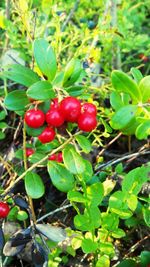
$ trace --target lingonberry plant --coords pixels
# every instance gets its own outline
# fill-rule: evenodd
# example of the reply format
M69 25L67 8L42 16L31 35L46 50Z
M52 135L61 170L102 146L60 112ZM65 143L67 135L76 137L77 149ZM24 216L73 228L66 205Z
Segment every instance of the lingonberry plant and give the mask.
M92 265L96 267L108 267L115 259L116 253L115 248L118 240L126 237L126 232L122 229L125 224L130 227L141 216L141 223L149 227L149 217L148 198L140 195L142 187L149 179L150 167L149 163L141 165L131 170L126 171L120 163L119 159L109 164L104 165L97 161L94 166L88 158L92 150L93 138L101 142L99 136L102 130L101 124L110 131L119 130L119 134L130 135L135 134L138 139L145 139L149 135L150 123L150 111L149 106L150 92L149 88L150 80L149 76L143 78L135 68L131 70L134 80L121 71L112 71L112 89L110 100L112 108L109 113L103 112L95 99L89 101L86 95L87 86L78 86L86 74L82 69L80 61L75 58L70 61L64 69L57 69L56 56L52 47L45 39L38 39L34 41L33 50L35 64L39 74L26 67L15 63L3 72L3 78L8 78L23 85L23 89L13 90L6 95L4 103L6 109L17 114L22 124L23 134L23 141L16 154L16 159L23 161L21 170L16 170L15 178L3 188L1 197L11 201L12 210L10 216L15 213L13 209L17 207L17 220L26 221L24 228L20 230L7 241L3 250L4 256L15 256L23 250L26 244L30 242L32 246L32 259L36 267L38 264L37 258L41 260L40 266L44 266L51 258L52 262L56 255L52 256L55 251L58 257L66 243L66 252L74 256L79 248L86 255L91 255ZM49 216L45 213L40 219L36 217L33 199L47 198L45 178L48 174L55 189L66 194L66 199L70 202L69 207L73 207L73 225L64 230L59 227L52 226L48 223L39 223ZM8 217L9 208L6 203L0 202L0 218ZM19 182L23 182L26 190L16 194L16 189ZM126 258L123 264L128 263L132 267L135 263ZM50 244L47 239L56 242ZM116 141L116 135L113 141L109 145ZM4 203L7 207L3 210ZM25 201L24 192L27 197Z

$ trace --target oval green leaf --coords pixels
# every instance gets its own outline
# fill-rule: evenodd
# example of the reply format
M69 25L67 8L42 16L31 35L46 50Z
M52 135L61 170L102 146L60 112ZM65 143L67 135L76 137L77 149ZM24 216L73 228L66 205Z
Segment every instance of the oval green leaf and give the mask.
M4 103L6 108L9 110L15 111L24 110L27 104L29 104L29 100L26 95L26 92L22 90L17 90L10 92L6 97Z
M84 160L76 151L74 147L71 145L67 145L63 151L63 157L64 163L66 167L70 172L74 174L78 174L83 173L85 169L85 165Z
M30 69L19 64L12 64L14 65L10 65L8 70L3 72L2 75L7 78L18 83L23 85L27 87L28 87L40 80L39 79L38 75Z
M82 148L83 152L88 153L92 150L92 147L90 142L87 137L86 137L82 135L77 135L75 138L81 148Z
M25 177L25 188L28 195L29 196L34 199L37 199L43 196L45 192L45 190L43 182L41 178L38 174L31 172L27 172L26 176Z
M134 118L136 114L138 107L134 105L128 105L126 106L125 106L119 109L112 117L111 122L111 126L115 129L121 130L122 129L129 126L130 123L130 121L131 123Z
M147 76L140 81L139 87L142 97L142 101L143 103L147 102L150 98L150 75L148 76Z
M48 164L48 172L52 181L53 185L59 190L63 192L67 192L73 189L74 187L75 181L73 175L62 165L52 161L49 161Z
M141 97L139 89L137 85L128 75L121 71L115 70L112 73L111 77L113 86L118 92L123 92L129 94L136 103L140 100L141 100Z
M29 88L27 91L27 96L30 98L32 98L36 100L44 100L42 101L48 100L55 97L55 94L52 88L52 85L47 81L40 81L36 83L35 83L30 87Z
M57 65L55 53L54 53L53 49L45 39L36 39L34 42L33 48L34 50L34 54L35 60L39 68L43 74L47 77L48 77L48 80L51 81L53 80L56 74L57 69Z

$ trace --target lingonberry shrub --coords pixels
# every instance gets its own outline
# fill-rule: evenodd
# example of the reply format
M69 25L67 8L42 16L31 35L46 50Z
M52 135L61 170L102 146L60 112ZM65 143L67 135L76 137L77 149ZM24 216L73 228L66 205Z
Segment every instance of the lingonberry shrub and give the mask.
M36 258L41 259L43 266L48 260L47 249L41 245L45 237L55 242L62 242L69 236L69 248L72 256L79 247L84 254L90 254L93 259L93 266L110 266L111 262L115 255L114 240L125 237L126 233L122 228L123 219L128 226L131 219L135 216L142 218L142 223L149 225L149 219L148 203L146 198L142 199L138 196L143 185L148 181L150 170L149 164L138 167L126 173L122 165L114 167L117 163L111 161L103 164L96 161L92 164L92 159L88 161L93 145L97 145L96 149L103 145L103 137L109 137L114 128L113 135L118 130L125 135L135 134L140 139L146 138L149 134L149 109L146 105L150 98L149 91L149 77L143 78L133 70L137 83L121 71L112 71L112 84L114 88L110 97L112 109L104 111L98 107L97 95L89 96L82 80L84 75L79 59L72 59L67 65L64 70L61 66L57 69L56 57L52 47L43 39L38 39L34 41L33 50L35 63L40 72L40 77L33 70L17 64L11 68L5 75L15 81L17 76L19 81L28 90L15 90L8 93L4 101L5 109L16 112L23 124L23 143L18 148L23 150L22 155L18 153L17 159L22 159L19 163L22 168L16 170L10 184L3 189L2 197L11 197L12 204L16 204L19 209L25 209L28 216L23 213L18 219L26 218L25 228L11 238L4 248L4 254L8 256L15 255L23 249L25 243L32 242L32 257L35 262ZM74 209L70 228L74 224L73 229L66 230L49 224L39 223L49 216L49 213L45 214L39 219L39 209L34 210L34 204L32 199L37 200L41 198L45 205L48 201L48 194L53 188L46 181L49 175L50 181L57 190L64 193ZM17 199L14 195L20 180L25 184ZM16 251L6 249L17 243L18 239L21 245L17 247ZM37 242L35 233L39 234L40 242ZM99 126L102 122L104 134ZM118 179L122 181L115 187ZM138 203L141 207L139 216ZM31 148L26 148L29 143ZM145 203L142 207L141 201ZM35 100L30 102L31 98ZM99 152L103 153L105 149Z

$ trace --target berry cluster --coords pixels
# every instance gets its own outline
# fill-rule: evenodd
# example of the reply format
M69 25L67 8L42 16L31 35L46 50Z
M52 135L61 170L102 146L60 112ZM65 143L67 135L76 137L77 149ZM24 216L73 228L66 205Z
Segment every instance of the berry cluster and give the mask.
M39 140L44 144L53 141L55 137L55 128L59 127L65 123L63 122L66 122L77 123L80 130L87 132L90 132L96 128L97 124L96 116L97 112L96 107L94 104L90 103L82 103L76 98L71 96L67 96L69 97L66 97L59 103L57 98L53 99L49 109L45 115L42 110L36 109L32 109L28 110L25 114L25 121L28 126L34 128L38 128L42 126L46 121L47 125L47 126L43 131L38 137Z
M62 152L60 152L56 154L51 154L53 155L49 156L48 160L55 161L60 163L63 162Z

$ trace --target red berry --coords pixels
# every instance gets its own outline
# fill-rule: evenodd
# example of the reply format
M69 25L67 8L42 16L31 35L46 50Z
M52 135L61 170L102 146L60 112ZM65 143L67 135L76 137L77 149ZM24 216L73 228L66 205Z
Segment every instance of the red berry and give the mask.
M28 157L32 155L32 153L33 155L35 151L31 148L26 148L26 157Z
M95 105L91 103L85 103L82 105L82 109L83 113L86 112L87 112L92 115L96 116L97 112L97 110Z
M78 126L80 130L87 132L89 132L95 129L97 125L97 122L96 117L88 113L84 113L80 115L78 121Z
M51 109L54 108L58 108L59 107L58 98L53 98L55 99L52 99L50 107Z
M63 162L62 152L60 152L57 154L57 158L56 161L60 163Z
M59 109L57 108L53 108L49 110L46 114L46 122L50 125L55 127L59 127L60 126L64 123L64 119Z
M28 126L34 128L38 128L42 126L44 124L45 120L45 114L40 110L30 109L32 110L28 110L25 114L25 121Z
M48 160L56 161L57 155L55 154L51 154L53 155L49 156Z
M73 97L70 96L65 98L61 101L60 106L60 111L62 112L63 116L64 117L66 121L71 122L77 122L79 116L81 111L81 104L79 100Z
M38 138L43 144L48 143L54 140L55 136L55 132L53 128L49 127L46 127L42 133L38 136Z
M8 204L3 202L0 202L0 218L4 218L7 217L8 214L10 210Z

